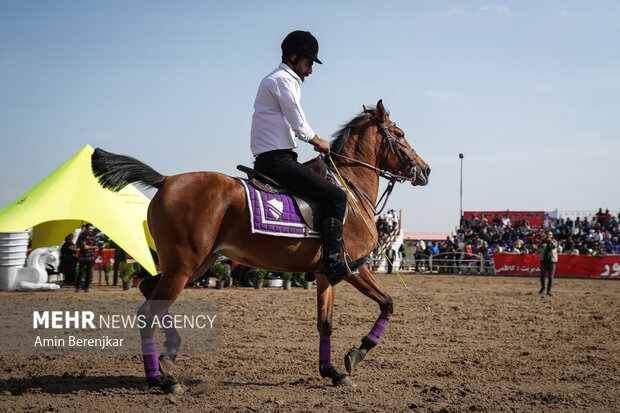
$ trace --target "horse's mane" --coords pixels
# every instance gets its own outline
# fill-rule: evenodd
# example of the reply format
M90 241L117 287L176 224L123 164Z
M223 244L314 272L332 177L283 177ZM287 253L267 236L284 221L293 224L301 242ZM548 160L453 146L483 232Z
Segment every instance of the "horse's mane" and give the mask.
M330 151L337 153L341 153L345 146L351 133L361 122L367 118L367 112L371 114L372 116L376 115L376 108L373 106L369 106L366 113L364 110L350 120L345 124L340 127L332 136L333 136L330 147Z

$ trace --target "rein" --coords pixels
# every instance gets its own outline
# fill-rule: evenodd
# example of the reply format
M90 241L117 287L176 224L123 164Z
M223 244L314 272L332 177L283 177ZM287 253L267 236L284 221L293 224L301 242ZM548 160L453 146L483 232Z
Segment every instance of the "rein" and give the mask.
M352 158L333 152L329 155L334 156L368 168L373 170L377 172L380 176L389 180L393 180L399 182L403 182L408 181L412 182L416 180L417 176L417 170L414 169L414 175L411 177L406 177L401 175L395 174L386 170L381 169L377 167L362 161Z
M379 199L376 204L377 205L373 204L371 198L355 184L355 182L345 176L342 176L342 179L352 188L371 210L375 216L379 215L383 211L392 192L396 181L396 179L394 178L389 179L388 185ZM383 200L383 204L377 212L377 209ZM360 161L355 162L364 165L368 165ZM339 154L333 153L332 155L337 155Z

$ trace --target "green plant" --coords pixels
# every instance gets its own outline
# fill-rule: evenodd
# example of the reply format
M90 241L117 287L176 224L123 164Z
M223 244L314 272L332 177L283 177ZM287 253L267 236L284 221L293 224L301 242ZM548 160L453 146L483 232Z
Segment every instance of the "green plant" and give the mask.
M220 262L215 262L217 263L214 263L211 269L211 273L218 279L216 280L223 280L226 274L226 269L224 265Z
M106 275L111 272L113 271L113 267L111 263L109 261L104 267L104 272Z
M289 272L285 272L281 274L283 275L282 276L283 280L288 281L292 280L293 276L293 274Z
M263 281L266 277L267 275L267 271L263 269L257 269L255 272L254 276L256 281Z
M124 281L131 281L135 272L135 271L134 267L132 263L122 262L121 262L119 266L119 274L120 278Z
M303 281L305 281L305 272L301 272L303 273L299 273L299 278Z

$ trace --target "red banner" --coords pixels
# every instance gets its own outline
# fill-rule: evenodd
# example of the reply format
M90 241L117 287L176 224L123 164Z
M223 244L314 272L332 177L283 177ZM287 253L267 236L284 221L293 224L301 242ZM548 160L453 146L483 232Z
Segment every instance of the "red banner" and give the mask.
M555 275L560 276L572 276L606 278L620 278L620 255L611 255L602 257L596 256L587 256L558 254L558 263L556 263ZM540 275L540 259L538 254L495 254L494 260L495 273L499 275Z
M496 214L500 220L506 216L510 219L513 226L514 226L517 220L527 220L530 224L531 227L538 227L542 226L545 220L545 215L548 214L544 211L507 211L464 211L463 215L469 222L474 215L480 218L485 217L491 226Z

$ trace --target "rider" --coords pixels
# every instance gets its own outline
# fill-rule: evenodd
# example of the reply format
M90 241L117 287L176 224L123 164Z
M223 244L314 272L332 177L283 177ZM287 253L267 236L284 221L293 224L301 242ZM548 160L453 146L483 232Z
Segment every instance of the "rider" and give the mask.
M295 138L313 145L316 151L330 154L330 143L320 138L308 124L300 104L301 84L312 72L313 62L323 64L318 58L319 43L310 32L297 30L288 34L281 44L282 54L282 63L261 81L255 99L251 130L251 149L255 158L254 169L269 176L285 187L319 201L323 207L322 225L323 249L323 260L326 276L331 285L338 284L350 271L354 272L366 259L360 259L346 264L339 259L343 230L343 224L347 203L346 193L336 185L322 178L309 167L297 162L297 153L293 150L298 146Z

